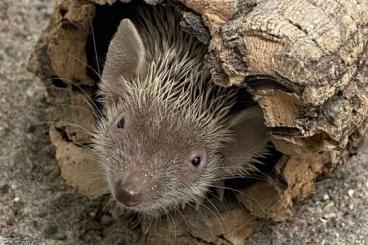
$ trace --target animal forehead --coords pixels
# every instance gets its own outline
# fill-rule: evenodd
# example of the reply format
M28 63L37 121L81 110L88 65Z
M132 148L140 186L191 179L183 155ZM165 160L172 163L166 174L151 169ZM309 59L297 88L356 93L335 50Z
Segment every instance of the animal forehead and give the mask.
M182 113L172 113L174 112L165 113L159 112L154 109L149 109L145 110L138 110L133 113L131 118L132 128L137 137L141 136L142 140L146 140L152 143L154 142L158 146L168 145L172 149L176 148L189 147L200 143L200 139L195 135L198 135L195 125L186 119Z

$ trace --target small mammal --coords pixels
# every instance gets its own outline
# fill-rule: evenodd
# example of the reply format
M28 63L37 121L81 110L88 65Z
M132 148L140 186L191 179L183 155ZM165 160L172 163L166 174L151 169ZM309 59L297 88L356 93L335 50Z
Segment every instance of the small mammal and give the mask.
M190 35L180 30L179 20L171 9L156 6L151 13L140 9L136 20L123 19L109 46L99 91L103 99L105 115L100 121L94 136L95 150L100 159L100 163L104 170L110 190L115 199L127 209L155 216L172 209L178 208L190 202L201 202L208 189L227 176L246 174L253 167L250 163L254 156L263 152L268 138L267 130L263 123L262 113L258 107L254 106L236 115L231 115L230 111L236 100L236 90L217 86L211 81L209 73L204 67L203 61L207 48Z

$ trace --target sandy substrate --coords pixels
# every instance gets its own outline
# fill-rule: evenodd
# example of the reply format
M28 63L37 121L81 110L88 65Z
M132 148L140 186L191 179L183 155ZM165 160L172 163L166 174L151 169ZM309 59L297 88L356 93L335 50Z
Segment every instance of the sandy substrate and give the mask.
M24 69L30 52L40 33L47 23L52 7L49 0L0 0L0 7L0 212L0 244L30 244L30 240L37 244L143 244L142 235L132 224L123 220L114 220L111 216L104 200L90 201L72 191L64 182L60 176L59 169L54 157L54 150L49 143L46 125L51 106L43 85L38 79ZM316 195L295 209L296 215L289 221L267 227L250 239L246 244L368 244L368 145L364 145L357 156L353 157L351 161L333 177L319 182L316 191Z

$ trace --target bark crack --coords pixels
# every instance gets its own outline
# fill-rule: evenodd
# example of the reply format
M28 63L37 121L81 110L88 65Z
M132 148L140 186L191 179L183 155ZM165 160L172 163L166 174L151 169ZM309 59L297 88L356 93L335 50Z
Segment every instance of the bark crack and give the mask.
M293 21L285 16L282 17L285 17L288 22L292 25L294 26L301 31L307 36L309 35L309 32L299 24ZM319 49L323 52L324 50L320 44L319 44L315 38L311 38L311 39Z

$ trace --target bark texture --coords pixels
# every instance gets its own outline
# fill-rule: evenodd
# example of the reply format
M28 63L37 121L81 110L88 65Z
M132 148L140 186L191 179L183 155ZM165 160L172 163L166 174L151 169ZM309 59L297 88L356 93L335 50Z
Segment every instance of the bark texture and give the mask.
M169 4L181 4L179 8L183 21L183 29L193 34L201 41L209 44L209 52L206 61L215 83L222 86L244 86L262 108L266 125L272 129L272 142L283 155L274 168L277 178L257 182L236 195L237 202L230 202L216 205L221 215L209 211L204 208L198 213L188 208L184 211L185 219L179 215L174 216L175 227L170 226L170 220L163 221L150 230L148 237L149 244L160 244L164 241L173 242L173 233L178 244L209 242L221 244L243 244L245 238L268 222L285 220L292 215L294 202L305 198L313 192L316 177L330 173L347 160L350 153L356 148L367 128L368 92L367 40L368 34L368 0L360 0L177 0ZM107 192L88 144L90 140L89 132L95 123L96 115L86 102L94 95L98 77L109 40L119 19L103 17L104 12L124 17L124 8L128 12L135 8L132 4L126 5L114 0L58 0L49 26L43 33L30 59L29 70L44 78L46 83L51 85L50 93L62 103L56 111L55 123L50 126L51 141L56 147L56 155L60 163L63 177L80 192L92 198L96 198ZM93 23L96 33L97 56L91 48L91 27ZM160 4L162 1L146 0L150 4ZM98 28L111 31L100 32Z

